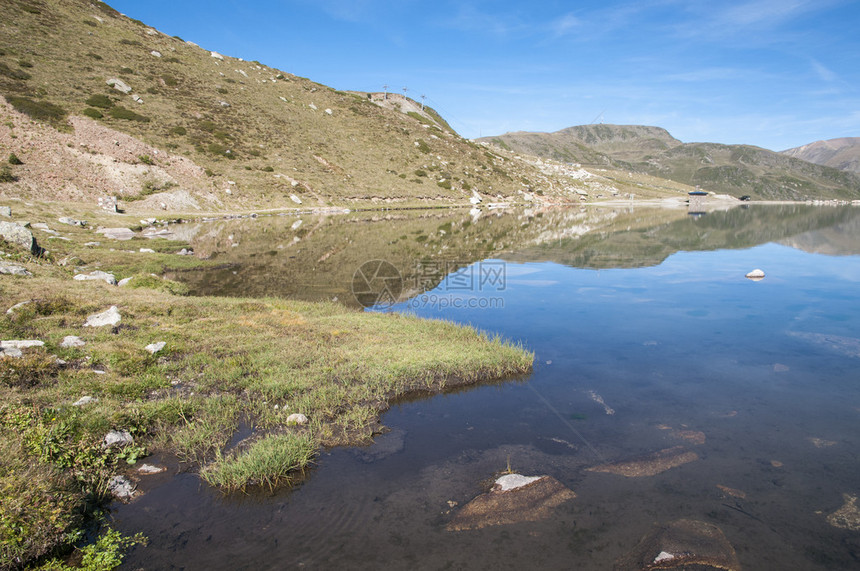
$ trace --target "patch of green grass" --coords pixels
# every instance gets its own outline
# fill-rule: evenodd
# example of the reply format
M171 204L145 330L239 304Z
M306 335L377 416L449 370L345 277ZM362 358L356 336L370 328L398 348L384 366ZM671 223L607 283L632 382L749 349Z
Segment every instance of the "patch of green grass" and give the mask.
M430 152L430 148L428 144L422 139L419 139L416 146L421 153L427 154Z
M183 136L187 134L187 131L185 127L181 125L177 125L177 126L172 127L169 132L169 134Z
M8 163L11 165L21 165L24 163L23 162L14 152L9 155L8 159Z
M138 155L138 161L142 163L143 164L150 165L150 166L155 164L154 160L148 155Z
M101 119L105 116L98 110L93 108L87 108L82 112L86 116L95 119Z
M256 442L246 452L226 455L201 471L201 477L210 484L229 490L241 490L250 485L263 486L272 488L290 479L295 471L301 470L308 465L316 454L316 444L313 436L308 433L291 433L268 436Z

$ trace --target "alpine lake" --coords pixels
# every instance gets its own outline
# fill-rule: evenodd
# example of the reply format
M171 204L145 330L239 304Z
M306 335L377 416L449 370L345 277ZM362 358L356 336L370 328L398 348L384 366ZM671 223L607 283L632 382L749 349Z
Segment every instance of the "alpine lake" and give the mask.
M144 532L150 544L131 550L122 569L544 569L679 568L683 560L722 569L857 569L860 564L860 298L860 206L752 205L703 212L625 205L575 208L387 211L332 215L270 216L177 225L171 230L218 266L167 276L188 283L194 294L260 296L336 301L368 311L402 312L463 323L520 343L536 355L532 374L432 397L395 402L381 418L386 430L367 447L325 449L294 486L226 495L179 468L141 480L142 495L131 503L110 506L114 527L126 533ZM534 518L455 529L451 524L470 501L489 490L503 472L551 476L572 493ZM752 269L763 269L764 279L745 278ZM249 425L233 438L236 442L254 432Z

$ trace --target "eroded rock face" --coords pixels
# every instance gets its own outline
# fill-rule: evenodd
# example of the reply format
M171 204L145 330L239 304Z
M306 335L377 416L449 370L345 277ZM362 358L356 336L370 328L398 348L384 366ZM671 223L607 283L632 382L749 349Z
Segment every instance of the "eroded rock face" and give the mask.
M681 446L677 446L627 460L599 465L586 469L592 472L602 472L622 475L628 477L635 477L652 476L673 468L699 459L697 454Z
M499 478L491 491L478 496L460 509L445 528L450 531L458 531L478 529L490 526L512 524L521 522L538 521L550 517L554 508L567 501L576 497L575 493L550 476L526 477L516 473Z
M740 565L735 550L718 527L712 524L696 520L681 519L655 528L626 556L616 562L615 571L686 569L695 569L701 571L717 570L726 571L740 571Z

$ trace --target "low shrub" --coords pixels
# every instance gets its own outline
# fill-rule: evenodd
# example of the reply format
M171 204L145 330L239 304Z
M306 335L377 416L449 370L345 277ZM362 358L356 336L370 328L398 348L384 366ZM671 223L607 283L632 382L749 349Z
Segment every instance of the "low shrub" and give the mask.
M139 114L121 106L116 106L109 109L109 114L112 118L119 119L142 122L149 122L150 118Z
M8 163L12 165L22 165L23 163L19 157L18 157L14 152L9 155L8 159Z
M140 155L137 157L140 162L147 165L153 165L155 164L152 158L148 155Z
M0 183L8 183L17 182L18 177L13 174L8 166L3 166L0 170Z
M124 45L137 46L142 46L141 42L134 40L122 39L121 38L120 43Z
M266 166L262 168L263 173L264 172L274 172L274 168L271 166Z
M6 99L17 111L27 115L33 119L48 122L55 125L63 121L67 115L67 111L61 107L52 103L45 101L38 101L22 96L11 96Z
M177 125L170 129L169 134L183 136L187 134L187 131L185 127L180 125Z
M87 108L82 112L86 116L95 119L101 119L105 116L98 110L93 108Z
M108 109L114 106L114 101L109 97L103 94L95 94L88 98L85 103L90 106L99 108Z
M22 70L9 68L5 63L0 62L0 75L13 79L20 80L29 80L32 76L28 73Z
M18 60L18 65L23 68L31 68L33 67L33 63L29 61L25 60Z
M167 87L174 87L178 85L179 81L174 77L169 75L162 75L161 77Z

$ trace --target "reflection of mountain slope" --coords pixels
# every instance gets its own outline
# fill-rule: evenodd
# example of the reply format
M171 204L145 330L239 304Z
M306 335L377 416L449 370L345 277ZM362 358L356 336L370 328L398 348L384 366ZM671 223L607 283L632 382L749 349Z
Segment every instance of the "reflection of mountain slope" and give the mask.
M686 250L691 251L747 248L774 241L785 241L799 235L832 236L831 243L844 243L844 251L848 251L850 242L856 241L859 210L851 208L822 208L800 205L736 208L728 211L714 212L698 219L688 217L650 226L619 228L609 232L597 232L573 239L540 245L503 256L508 261L551 261L574 267L601 269L655 266L677 251Z
M846 220L833 226L807 232L780 241L782 244L811 253L839 256L844 255L860 255L860 244L857 243L860 236L860 210L855 209L854 215Z
M178 228L196 236L191 241L196 253L223 263L215 267L170 275L187 283L196 294L287 297L310 300L338 298L342 303L358 307L351 291L355 271L368 260L386 260L398 270L403 278L401 301L435 288L447 274L489 257L518 262L549 261L582 268L627 268L657 265L676 251L740 248L807 235L827 235L833 244L840 228L857 231L858 209L802 206L757 206L712 213L694 220L681 209L599 208L493 211L474 218L464 211L423 211L388 214L361 213L339 216L276 217L225 221Z

